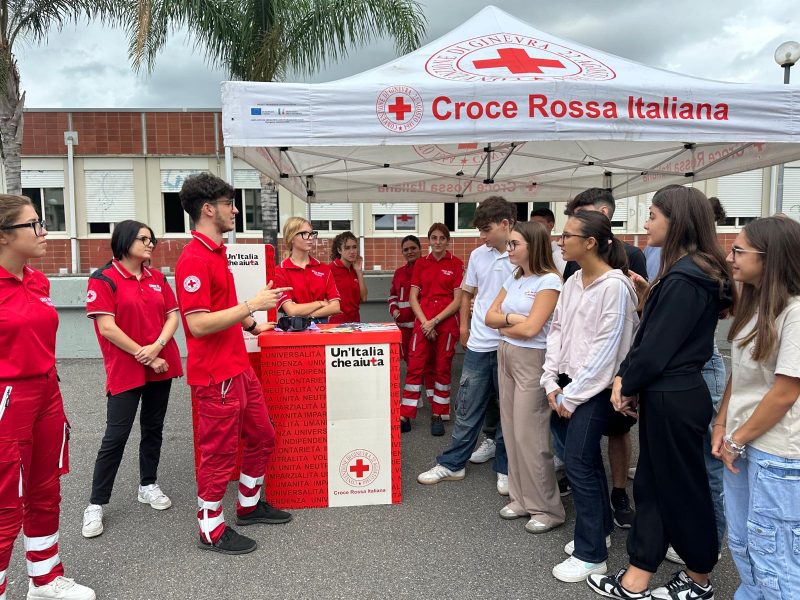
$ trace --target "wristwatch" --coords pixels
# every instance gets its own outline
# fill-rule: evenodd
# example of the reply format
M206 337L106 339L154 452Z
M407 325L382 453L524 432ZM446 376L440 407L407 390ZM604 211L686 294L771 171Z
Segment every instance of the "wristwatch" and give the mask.
M164 341L160 338L158 338L157 341L161 347L165 347L167 344L168 343Z
M249 327L243 329L247 332L249 333L253 333L251 332L254 331L258 324L256 320L254 319L252 323Z

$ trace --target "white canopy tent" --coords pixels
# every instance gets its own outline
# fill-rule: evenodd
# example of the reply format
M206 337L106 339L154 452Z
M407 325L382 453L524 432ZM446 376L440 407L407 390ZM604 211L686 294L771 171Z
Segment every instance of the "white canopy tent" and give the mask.
M342 80L318 84L231 82L223 83L223 133L226 148L303 199L313 203L360 202L474 202L498 192L511 201L565 201L585 187L610 187L619 198L653 191L669 183L683 184L800 159L800 90L789 87L725 83L691 77L645 66L538 30L491 5L450 33L407 55L382 66Z

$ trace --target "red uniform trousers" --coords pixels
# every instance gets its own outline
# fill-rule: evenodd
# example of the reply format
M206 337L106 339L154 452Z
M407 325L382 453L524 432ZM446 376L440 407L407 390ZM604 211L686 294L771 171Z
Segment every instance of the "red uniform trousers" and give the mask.
M37 586L45 585L65 573L58 552L60 504L60 475L68 471L68 447L69 427L54 367L45 375L20 379L0 380L0 393L4 399L0 421L0 597L4 598L7 585L6 574L15 541L22 527L28 574Z
M432 360L434 364L434 392L431 400L432 414L437 415L449 415L452 361L459 336L458 322L455 317L450 317L436 327L437 337L432 342L423 334L420 322L416 320L412 331L408 358L406 379L402 394L401 409L401 417L415 418L426 371Z
M401 333L401 349L402 357L408 367L411 342L413 335L413 328L414 322L408 323L398 323ZM430 353L423 379L428 399L432 402L434 394L435 370L436 366L435 353Z
M240 436L244 445L238 490L237 515L244 515L255 510L260 498L268 458L275 446L275 432L269 417L260 382L251 367L242 373L221 383L204 386L191 385L192 397L197 401L198 417L198 429L196 437L200 452L200 459L197 471L198 505L198 523L201 537L208 543L216 542L225 530L225 524L222 503L231 472L235 467Z

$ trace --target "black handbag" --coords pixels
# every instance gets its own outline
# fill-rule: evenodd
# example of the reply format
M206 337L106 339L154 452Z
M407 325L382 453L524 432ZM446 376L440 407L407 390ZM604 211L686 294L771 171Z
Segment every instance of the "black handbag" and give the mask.
M308 329L312 323L312 319L308 317L294 316L281 316L277 322L277 327L283 331L292 332L304 331Z

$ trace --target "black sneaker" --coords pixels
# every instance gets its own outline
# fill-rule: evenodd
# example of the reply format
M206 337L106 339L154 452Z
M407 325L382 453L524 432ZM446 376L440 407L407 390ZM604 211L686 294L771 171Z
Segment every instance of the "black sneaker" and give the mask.
M601 596L626 600L643 600L652 598L650 590L641 592L632 592L626 589L622 586L621 581L627 569L621 569L616 575L600 574L590 574L586 580L590 588Z
M612 494L611 501L613 512L613 519L615 524L619 527L624 529L628 529L632 527L635 516L635 511L631 508L629 496L625 493L615 498Z
M290 522L293 518L291 514L287 512L279 510L273 507L267 502L260 500L253 511L245 515L237 515L237 525L244 526L254 524L281 524Z
M400 432L403 433L407 433L411 431L411 420L409 419L401 419L400 422Z
M201 539L198 543L199 548L229 555L235 555L246 554L254 551L257 547L256 541L240 534L227 525L222 535L215 543L211 544Z
M431 436L444 436L445 432L444 422L442 420L440 416L434 415L431 419Z
M563 476L558 479L558 484L560 496L563 497L570 495L572 493L572 489L566 476Z
M684 571L679 571L675 575L665 586L654 589L652 593L652 598L662 600L713 600L714 596L713 587L710 580L706 586L702 586L693 581Z

